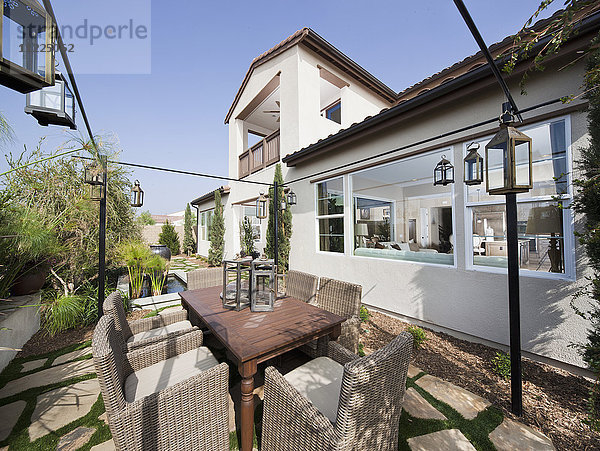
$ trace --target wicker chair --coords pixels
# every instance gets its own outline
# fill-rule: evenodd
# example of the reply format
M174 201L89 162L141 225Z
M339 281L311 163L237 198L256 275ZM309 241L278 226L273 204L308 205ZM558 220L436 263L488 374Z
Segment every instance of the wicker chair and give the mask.
M408 368L412 349L412 337L404 332L386 346L368 356L358 358L336 342L328 342L328 357L317 358L283 376L273 367L268 367L265 372L262 451L281 450L333 450L337 451L354 450L397 450L400 418Z
M319 280L317 276L299 271L289 270L285 277L285 285L286 295L301 300L310 304L316 304L316 298L318 282Z
M361 302L362 286L329 278L321 277L317 297L317 305L321 308L346 318L346 320L341 327L341 334L337 341L343 346L355 354L358 354L358 347L360 332L360 308ZM325 347L329 337L324 337L318 340L326 343L319 345L314 341L302 346L301 350L310 356L314 358L320 355L317 350L318 346Z
M192 290L217 286L222 285L223 281L223 269L219 266L214 268L202 268L187 273L187 289Z
M226 363L219 364L206 347L202 347L202 332L195 331L125 354L119 343L113 317L105 315L99 321L94 332L92 347L94 363L107 414L109 426L117 450L174 450L187 449L210 450L229 450L228 423L228 367Z
M116 331L120 335L125 352L145 346L156 343L163 340L190 332L198 329L187 320L187 312L183 310L129 322L127 320L120 292L117 291L110 294L105 300L103 304L103 310L105 315L111 316L114 320Z

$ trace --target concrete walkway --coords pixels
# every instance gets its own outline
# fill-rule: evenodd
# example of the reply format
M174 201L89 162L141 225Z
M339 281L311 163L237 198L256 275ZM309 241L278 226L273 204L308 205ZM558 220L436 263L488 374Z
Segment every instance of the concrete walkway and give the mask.
M115 449L106 422L106 416L99 400L100 390L89 355L90 347L74 350L72 346L61 355L41 358L37 357L15 361L6 370L15 377L0 388L0 450L7 445L12 449L26 449L31 446L40 449L75 450L87 444L94 451L103 451ZM412 450L472 450L476 449L468 438L469 433L464 425L472 422L474 426L481 428L489 409L494 409L488 401L448 382L426 374L416 367L410 366L400 434ZM550 440L541 433L502 416L496 408L496 421L489 429L487 449L490 442L497 450L554 450ZM262 390L259 386L255 393L262 399ZM418 429L424 424L430 425L422 429ZM235 429L235 422L229 428ZM460 418L456 423L453 418Z

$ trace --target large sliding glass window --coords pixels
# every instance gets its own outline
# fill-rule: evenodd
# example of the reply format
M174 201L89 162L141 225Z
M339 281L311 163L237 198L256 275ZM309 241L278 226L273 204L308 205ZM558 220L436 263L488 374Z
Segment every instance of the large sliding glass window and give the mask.
M572 235L570 215L570 210L565 208L570 203L571 195L567 149L567 130L565 118L522 130L533 139L533 190L517 195L519 254L520 268L524 270L564 274L569 272L566 266L566 256L573 252L571 240L565 238ZM467 226L467 242L472 244L472 264L476 267L507 267L506 219L504 196L491 196L485 192L485 181L483 185L467 187L467 210L470 216L470 230ZM488 141L480 141L482 150Z
M316 210L317 214L316 218L320 251L344 253L344 199L343 178L339 177L325 182L318 183L316 188L317 192L316 199L317 203Z
M354 255L407 261L450 265L454 265L452 186L433 186L432 171L442 155L451 156L451 149L427 153L356 173L351 176L353 202L354 240Z

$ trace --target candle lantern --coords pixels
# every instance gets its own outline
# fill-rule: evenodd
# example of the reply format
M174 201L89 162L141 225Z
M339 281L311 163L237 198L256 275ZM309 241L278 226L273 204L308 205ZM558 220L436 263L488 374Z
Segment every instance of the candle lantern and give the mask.
M262 219L268 218L267 217L267 197L261 192L256 202L256 214L257 218Z
M135 180L134 185L131 189L130 196L130 205L133 207L141 207L143 204L144 196L144 192L141 188L140 186L140 182L137 180Z
M451 183L454 183L454 167L449 160L446 159L445 155L442 155L442 159L439 162L434 169L434 186L440 185L445 186Z
M287 195L287 201L288 205L292 206L297 204L297 196L290 188L290 190Z
M273 260L254 260L251 264L251 275L252 279L251 286L251 311L256 312L273 311L275 302L277 295L277 274L276 267Z
M42 126L54 125L63 126L67 126L74 130L77 129L75 122L75 104L73 94L63 75L56 71L55 85L27 94L25 112L32 115L38 122Z
M251 300L251 260L246 259L242 260L223 260L223 290L221 295L224 308L240 311L250 306Z
M480 145L474 142L467 147L468 153L464 160L464 183L467 185L477 185L482 183L483 179L483 160L478 152Z
M0 4L0 84L24 94L54 85L55 79L55 72L56 26L50 14L35 0L2 0Z

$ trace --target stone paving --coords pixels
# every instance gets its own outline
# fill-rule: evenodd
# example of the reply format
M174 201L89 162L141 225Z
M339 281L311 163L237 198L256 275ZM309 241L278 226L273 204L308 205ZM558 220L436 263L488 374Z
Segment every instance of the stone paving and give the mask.
M170 270L182 270L188 272L200 268L200 265L199 265L181 257L173 257L170 262Z
M0 451L17 440L20 444L14 449L28 449L23 444L24 433L32 447L42 448L45 443L53 443L52 448L62 451L76 450L86 445L93 451L111 451L115 448L109 434L106 415L95 406L100 394L97 378L83 380L74 378L94 374L93 360L75 360L86 357L91 351L91 347L81 349L65 353L55 358L50 368L41 369L47 364L48 358L36 358L16 364L15 377L0 389ZM411 450L473 450L477 448L466 437L471 436L463 424L481 422L491 407L488 401L448 382L425 373L411 365L408 374L407 389L403 406L404 412L401 421L401 434ZM502 418L501 413L489 429L489 440L484 447L501 450L554 450L550 440L541 433L508 418ZM235 410L230 396L230 430L235 431ZM256 401L263 398L263 386L255 388ZM17 423L24 412L29 412L23 430L23 422ZM49 390L43 387L64 382L62 387ZM418 430L418 424L424 422L435 426ZM12 431L17 424L21 424L19 431ZM19 378L19 370L28 372ZM52 442L43 442L52 436ZM87 415L95 408L93 416ZM87 422L79 421L85 417ZM56 431L61 431L59 438Z

